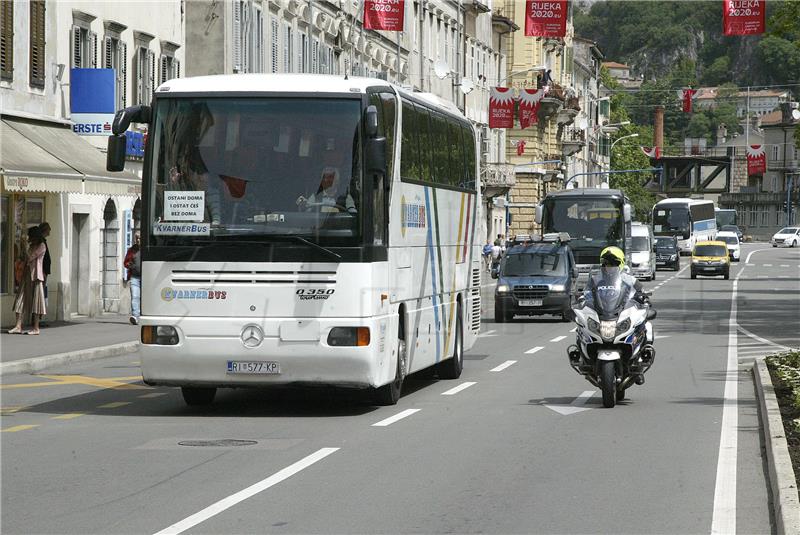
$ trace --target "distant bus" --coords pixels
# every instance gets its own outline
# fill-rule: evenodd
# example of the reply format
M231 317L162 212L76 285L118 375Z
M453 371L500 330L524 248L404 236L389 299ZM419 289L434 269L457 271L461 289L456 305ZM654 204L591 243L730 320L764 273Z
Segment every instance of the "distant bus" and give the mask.
M735 209L722 209L715 206L715 216L716 224L718 229L725 225L738 225L738 220L737 213Z
M653 231L656 236L678 236L679 251L690 253L697 241L710 240L716 237L717 227L713 202L709 200L681 198L669 198L658 202L653 209Z

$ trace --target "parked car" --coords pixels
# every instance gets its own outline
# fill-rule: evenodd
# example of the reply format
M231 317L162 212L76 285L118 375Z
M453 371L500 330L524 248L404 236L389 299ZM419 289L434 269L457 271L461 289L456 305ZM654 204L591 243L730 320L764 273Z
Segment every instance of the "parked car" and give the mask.
M743 241L743 233L737 225L724 225L718 229L718 232L734 232L737 236L740 242Z
M498 279L495 295L495 321L499 323L510 321L516 314L525 315L534 315L555 314L566 320L565 313L570 309L577 286L578 271L572 252L567 244L559 241L553 243L539 242L516 245L508 249L498 268L492 271L492 277Z
M717 241L722 241L726 243L730 259L735 262L740 261L741 250L739 238L735 233L727 231L722 231L717 233Z
M676 271L680 270L680 251L678 245L678 240L677 236L660 236L655 238L656 254L656 264L657 268L662 267L672 269Z
M730 273L730 263L728 251L726 243L721 241L704 241L697 242L693 249L692 254L691 279L696 279L697 275L710 276L723 275L725 279L729 279Z
M795 247L800 245L800 227L786 227L777 232L771 239L772 246L775 247L782 246Z
M631 253L630 257L631 269L631 274L638 278L646 280L656 280L656 256L653 232L651 226L639 223L635 223L631 225Z

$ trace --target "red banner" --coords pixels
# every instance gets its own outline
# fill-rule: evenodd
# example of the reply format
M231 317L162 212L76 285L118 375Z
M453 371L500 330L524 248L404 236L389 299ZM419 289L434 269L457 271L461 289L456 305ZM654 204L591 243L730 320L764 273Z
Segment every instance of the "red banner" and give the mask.
M748 176L757 175L763 175L766 170L766 160L765 149L763 145L750 145L747 149L747 160Z
M526 142L525 140L518 140L516 147L516 153L519 157L523 155L525 150Z
M737 35L752 35L763 34L765 31L765 22L766 0L724 0L723 5L723 19L724 35L728 36Z
M690 89L686 89L679 92L680 97L682 100L682 106L683 112L688 113L692 113L692 100L697 90Z
M513 94L510 88L498 87L493 87L490 92L489 113L489 128L514 128L514 99Z
M568 14L568 0L553 0L549 1L531 0L526 0L525 23L525 36L548 37L564 37L566 34L566 25Z
M661 152L660 147L648 147L642 146L640 147L644 154L650 158L657 159L661 158Z
M403 31L404 19L404 0L365 0L364 5L364 29L391 31Z
M520 128L524 129L531 125L538 124L538 112L541 100L546 93L546 89L522 89L520 94L519 107L519 116Z

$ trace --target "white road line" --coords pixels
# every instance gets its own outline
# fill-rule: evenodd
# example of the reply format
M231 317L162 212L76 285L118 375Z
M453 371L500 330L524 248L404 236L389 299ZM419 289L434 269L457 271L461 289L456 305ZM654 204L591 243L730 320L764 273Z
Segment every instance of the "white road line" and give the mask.
M736 533L737 466L738 442L738 383L739 377L738 366L737 299L738 281L741 270L732 284L731 310L729 321L729 328L726 376L718 461L717 467L711 530L711 534L729 534Z
M497 331L495 330L490 330L483 333L480 333L478 336L480 337L487 336L491 335Z
M573 327L575 328L572 328L569 332L573 333L576 332L577 328L578 327Z
M789 279L790 277L791 276L786 276L782 275L777 277L780 279Z
M383 427L388 426L421 410L422 409L407 409L395 415L380 421L371 426Z
M738 330L750 338L759 342L762 344L766 344L776 348L783 351L787 351L791 350L791 348L778 344L767 339L761 337L749 331L740 325L737 325Z
M765 279L769 278L768 276L764 275L759 275L755 278L760 279Z
M755 265L756 264L747 263L746 266L749 267L754 267Z
M780 267L785 268L787 268L791 266L787 264L786 264L781 264Z
M517 362L516 360L508 360L494 368L489 371L494 372L498 372L502 371L511 366Z
M771 264L763 264L763 267L773 267L773 265Z
M476 384L476 382L465 382L447 391L442 393L441 395L454 395Z
M525 354L533 354L545 348L542 346L538 346L525 351Z
M550 342L560 342L560 341L565 339L567 337L563 335L562 336L558 336L550 340Z
M339 448L322 448L316 452L268 477L259 482L217 502L206 508L160 531L155 535L175 535L183 532L249 498L285 480L333 453L339 450Z

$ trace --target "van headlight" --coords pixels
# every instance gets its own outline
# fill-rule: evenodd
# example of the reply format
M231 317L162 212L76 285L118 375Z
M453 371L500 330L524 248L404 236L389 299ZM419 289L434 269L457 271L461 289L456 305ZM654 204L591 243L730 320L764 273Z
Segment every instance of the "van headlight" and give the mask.
M499 285L498 285L496 290L498 294L502 294L509 293L510 289L509 285L505 284L501 284Z
M677 255L676 254L672 254L670 257L670 261L673 261L677 259Z
M550 291L554 293L564 293L566 290L566 286L563 284L554 284L550 285Z

